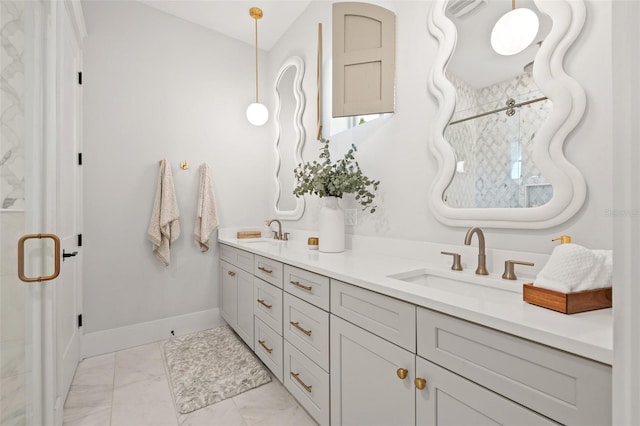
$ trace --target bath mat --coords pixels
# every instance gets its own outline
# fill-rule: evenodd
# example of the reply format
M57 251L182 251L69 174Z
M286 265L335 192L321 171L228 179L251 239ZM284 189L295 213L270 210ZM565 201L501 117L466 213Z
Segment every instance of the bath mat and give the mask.
M165 357L178 413L185 414L226 399L271 381L271 375L252 352L227 325L185 336L170 339L164 344Z

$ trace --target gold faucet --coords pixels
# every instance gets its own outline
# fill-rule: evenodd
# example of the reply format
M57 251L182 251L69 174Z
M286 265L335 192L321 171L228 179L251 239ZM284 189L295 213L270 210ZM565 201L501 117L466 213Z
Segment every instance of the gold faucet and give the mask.
M486 259L485 244L485 240L483 232L480 228L476 227L472 227L466 232L464 244L466 245L470 245L472 240L473 234L477 234L478 238L479 253L478 256L478 265L475 274L480 275L487 275L489 274L486 267Z
M278 240L282 240L283 238L282 229L282 225L280 221L276 219L271 219L273 220L266 220L265 222L268 227L270 227L273 222L277 222L278 226L278 232L274 231L274 239Z

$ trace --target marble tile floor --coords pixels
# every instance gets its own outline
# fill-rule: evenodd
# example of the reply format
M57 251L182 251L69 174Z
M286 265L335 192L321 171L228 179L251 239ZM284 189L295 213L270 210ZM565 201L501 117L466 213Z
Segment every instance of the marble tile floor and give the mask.
M275 378L270 383L185 415L177 413L168 380L168 376L163 358L162 341L86 359L79 364L64 407L64 426L219 426L316 426L315 422Z

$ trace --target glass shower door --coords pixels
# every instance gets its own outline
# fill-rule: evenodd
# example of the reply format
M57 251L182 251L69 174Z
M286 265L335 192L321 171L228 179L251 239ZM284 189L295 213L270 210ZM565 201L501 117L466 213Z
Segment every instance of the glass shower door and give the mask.
M0 6L0 192L0 425L42 424L43 420L42 327L42 308L46 283L41 282L25 283L18 278L18 256L17 243L22 234L43 232L43 216L42 178L44 167L42 140L42 100L43 62L42 11L40 2L10 1L1 0ZM47 275L41 271L50 268L51 255L42 255L49 249L44 241L28 243L25 273L32 276Z

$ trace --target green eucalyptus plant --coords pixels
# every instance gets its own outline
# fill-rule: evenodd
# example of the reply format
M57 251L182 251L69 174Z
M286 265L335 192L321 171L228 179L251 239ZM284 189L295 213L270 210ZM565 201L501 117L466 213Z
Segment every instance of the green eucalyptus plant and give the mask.
M331 196L341 198L346 193L354 193L356 199L364 210L370 209L371 214L375 212L377 206L373 204L376 191L380 182L369 178L363 174L354 156L356 149L354 144L343 158L334 163L330 162L329 141L321 137L320 142L322 146L320 150L319 161L308 162L304 164L300 163L294 172L297 183L292 193L297 197L307 194L313 194L322 198Z

